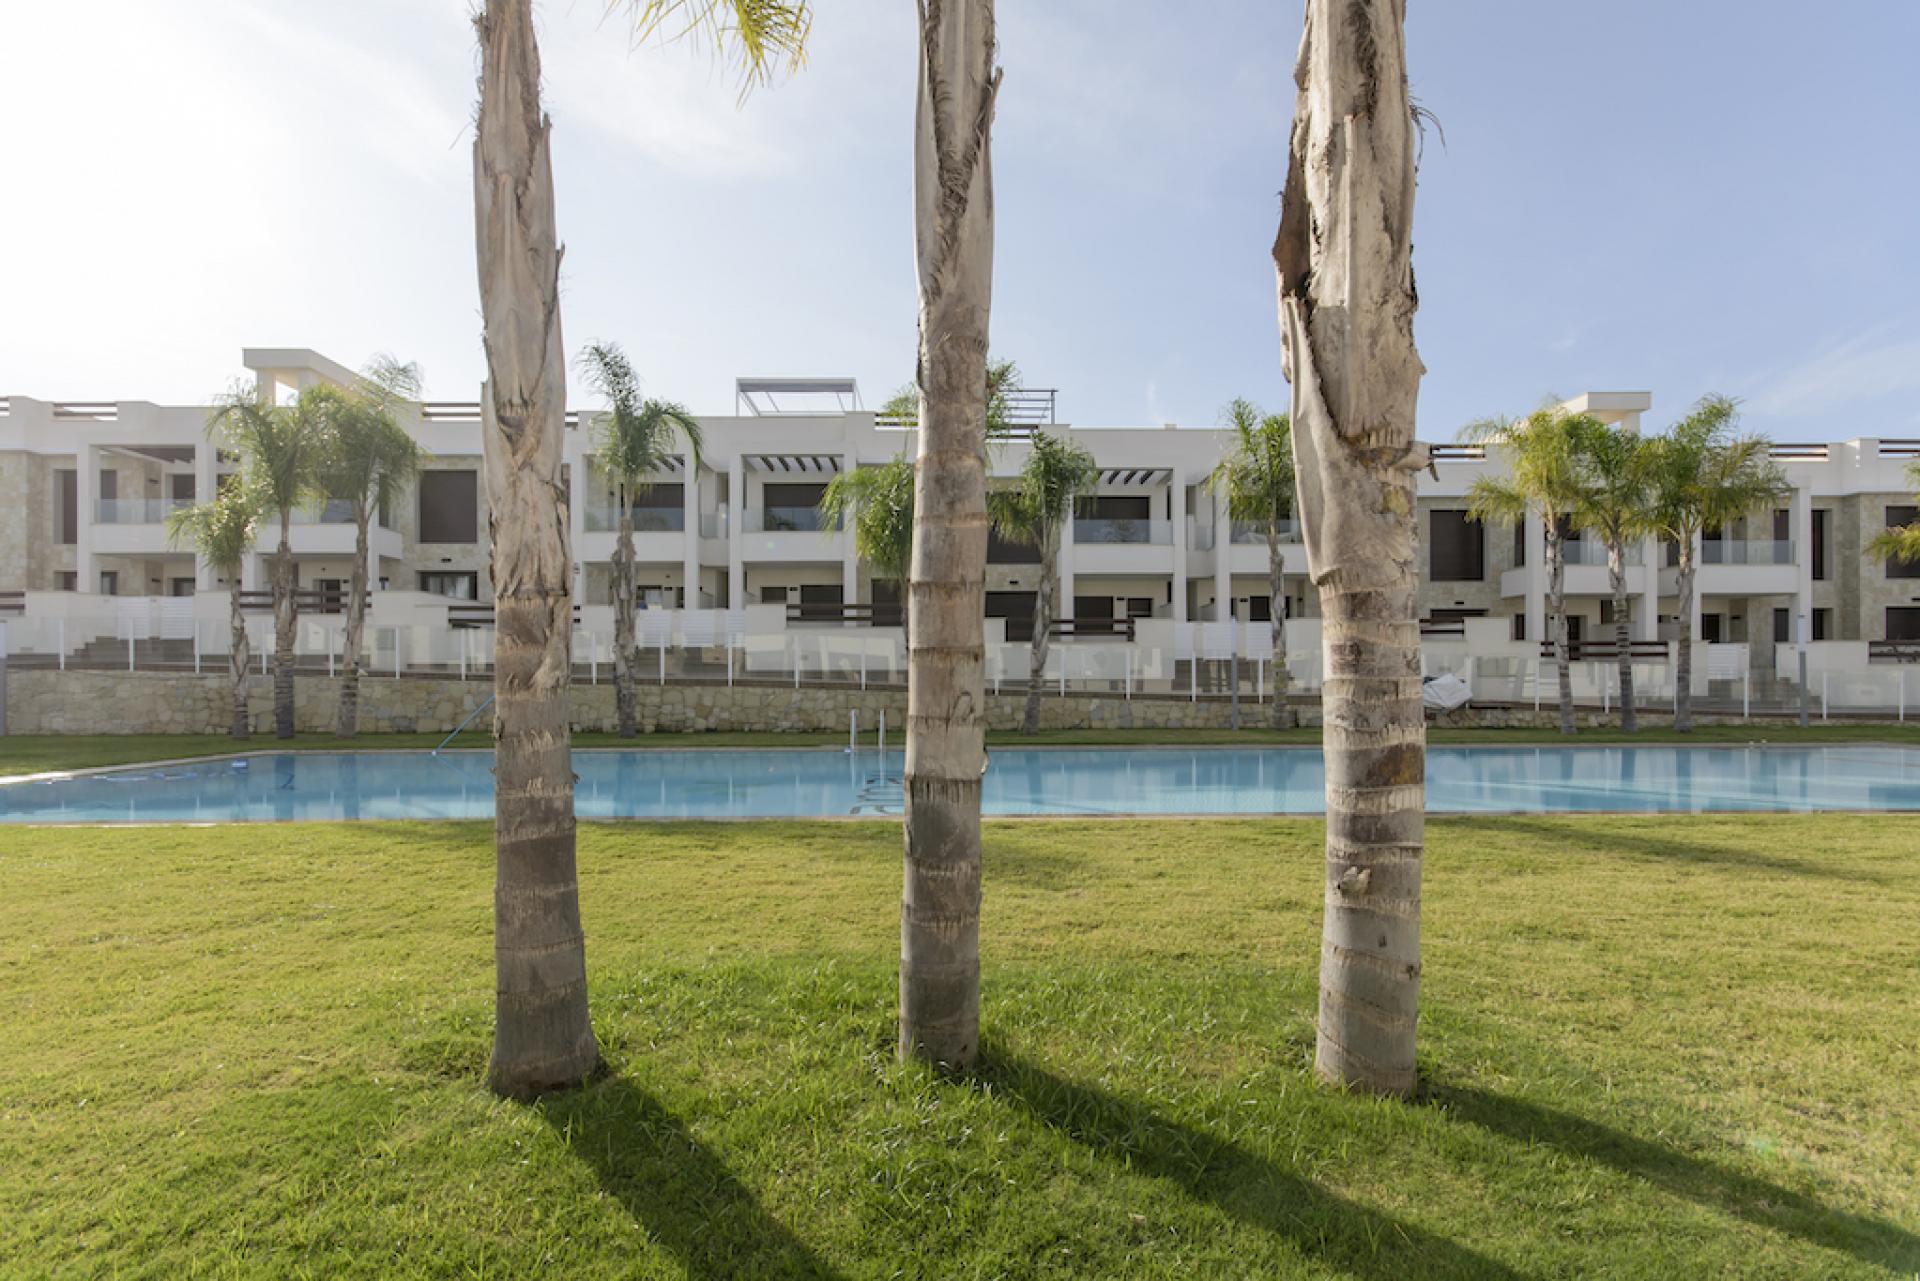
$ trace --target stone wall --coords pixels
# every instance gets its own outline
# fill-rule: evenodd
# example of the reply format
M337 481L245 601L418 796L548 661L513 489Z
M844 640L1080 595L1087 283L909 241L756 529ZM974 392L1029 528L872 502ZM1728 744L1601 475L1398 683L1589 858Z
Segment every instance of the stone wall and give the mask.
M13 734L223 733L230 724L231 690L225 674L27 670L13 670L8 681L8 730ZM884 710L892 738L901 732L905 719L905 691L688 682L637 686L642 729L674 731L846 732L851 711L858 710L863 733L872 734ZM490 681L368 677L361 684L361 728L366 732L451 732L493 692ZM1232 712L1226 701L1192 702L1181 698L1073 695L1046 697L1041 703L1043 728L1226 728ZM339 680L302 676L296 683L296 723L301 731L327 732L336 721ZM573 686L573 723L580 729L613 731L616 718L611 684ZM249 676L249 710L256 733L272 732L271 682L266 676ZM989 696L988 723L994 729L1017 729L1025 707L1021 695ZM1267 709L1248 703L1241 706L1243 725L1262 724Z

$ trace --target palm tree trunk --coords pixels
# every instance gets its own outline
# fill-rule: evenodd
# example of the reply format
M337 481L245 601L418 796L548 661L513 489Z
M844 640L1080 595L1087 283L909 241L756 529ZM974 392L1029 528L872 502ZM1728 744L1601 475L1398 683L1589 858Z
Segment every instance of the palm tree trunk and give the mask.
M1403 0L1308 0L1296 75L1300 87L1275 255L1287 376L1293 385L1293 443L1308 561L1323 604L1326 877L1316 1070L1327 1081L1400 1097L1413 1089L1419 977L1420 886L1424 835L1424 724L1416 601L1415 472L1428 466L1428 452L1414 441L1415 404L1422 368L1411 333L1416 299L1411 266L1414 154L1405 65Z
M496 618L496 1029L488 1076L493 1091L516 1098L581 1084L601 1059L588 1011L584 941L579 908L567 695L571 674L571 569L567 502L559 480L564 432L565 360L559 313L557 239L547 120L539 104L540 71L530 0L490 0L475 22L482 53L480 104L474 149L478 269L488 373L481 400Z
M364 624L370 576L369 526L372 514L371 506L364 500L357 504L355 553L351 571L343 642L342 669L336 735L343 738L356 736L358 727L358 708Z
M625 487L623 483L619 488L621 508L616 546L612 562L614 610L614 678L618 735L627 739L637 735L637 699L635 687L635 671L638 660L634 612L635 600L633 525Z
M1551 520L1547 520L1546 552L1549 568L1548 607L1557 677L1560 731L1564 736L1576 733L1571 682L1569 628L1566 610L1564 545Z
M244 740L250 737L250 715L247 692L250 651L242 607L241 568L236 564L231 567L229 580L230 628L229 670L232 687L232 715L230 732L233 739Z
M276 738L289 739L295 735L295 689L294 664L297 617L294 576L295 569L290 543L290 511L282 511L281 516L281 534L272 570L275 629L273 680Z
M1634 697L1630 630L1627 615L1627 595L1624 558L1625 552L1624 543L1618 539L1608 542L1610 585L1612 591L1620 705L1621 729L1628 734L1638 732Z
M1674 729L1682 734L1692 730L1691 682L1694 637L1692 623L1695 586L1695 565L1692 535L1679 539L1677 577L1678 613L1681 629L1677 658L1674 703Z
M1285 637L1286 599L1284 587L1284 561L1278 537L1277 521L1269 519L1267 529L1270 599L1270 624L1272 648L1271 671L1272 697L1270 727L1276 730L1292 728L1295 721L1287 697L1289 678ZM1231 542L1229 538L1229 548L1216 554L1230 554Z
M984 582L988 526L985 499L986 362L992 273L991 124L997 90L993 0L921 0L915 179L915 217L920 300L918 380L921 395L909 607L912 618L905 777L905 835L898 1052L958 1072L977 1060L979 1020L980 797L984 767Z
M1030 675L1023 719L1023 734L1031 736L1038 733L1040 722L1041 695L1055 609L1057 561L1060 539L1057 523L1049 521L1042 533L1040 575L1036 595L1036 607L1031 645Z

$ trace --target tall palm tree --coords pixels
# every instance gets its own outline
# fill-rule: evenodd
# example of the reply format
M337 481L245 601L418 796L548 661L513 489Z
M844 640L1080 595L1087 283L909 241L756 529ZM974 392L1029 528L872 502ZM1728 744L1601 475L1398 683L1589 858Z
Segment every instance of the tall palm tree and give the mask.
M276 738L288 739L295 734L294 655L298 616L296 570L291 547L291 525L294 513L321 498L318 478L325 447L321 389L309 388L293 406L268 403L255 388L241 383L217 401L209 421L209 434L235 451L266 515L278 516L279 540L270 565L274 628L273 688Z
M1237 398L1229 404L1224 415L1233 431L1233 450L1219 462L1209 477L1209 484L1225 499L1230 520L1257 525L1265 535L1269 565L1272 689L1271 728L1284 729L1292 725L1292 713L1286 702L1288 675L1285 634L1286 600L1281 532L1283 523L1294 515L1297 503L1294 453L1290 420L1286 414L1266 414L1246 398ZM1230 556L1231 546L1216 549L1216 556Z
M1034 735L1039 731L1041 694L1052 626L1057 615L1056 599L1059 556L1064 526L1073 516L1074 499L1096 487L1100 471L1091 453L1063 438L1036 429L1029 439L1029 453L1013 488L996 491L988 496L991 521L1010 540L1036 547L1041 552L1030 660L1030 673L1023 719L1023 734Z
M601 1061L588 1010L578 891L567 691L571 666L571 567L566 503L559 486L566 395L558 284L561 257L555 217L548 120L542 108L532 0L486 0L474 23L481 52L480 99L474 142L476 251L488 372L482 411L498 642L495 670L496 742L496 1032L488 1079L495 1092L519 1097L580 1084ZM811 13L805 0L630 0L637 40L660 30L703 32L740 59L744 85L766 78L781 57L799 61Z
M254 543L261 514L261 496L243 475L203 502L168 514L166 529L172 545L190 544L216 572L227 579L230 608L229 670L232 694L231 737L246 740L250 733L247 686L250 655L242 605L242 566Z
M1577 446L1576 471L1579 488L1572 514L1573 526L1596 535L1607 549L1614 627L1622 731L1637 732L1625 565L1628 545L1653 531L1648 497L1651 480L1651 454L1643 437L1622 427L1599 425L1583 432Z
M828 483L819 502L819 510L827 526L845 525L850 521L856 554L868 564L871 576L904 586L911 570L915 479L913 462L904 455L882 464L861 466L835 475ZM903 610L903 627L910 621Z
M607 400L610 409L598 422L595 440L597 470L615 482L619 508L617 541L612 561L612 581L615 622L615 689L618 733L626 738L637 734L635 671L639 658L635 627L636 591L633 502L651 488L651 477L675 456L674 436L684 437L689 461L686 484L696 484L701 461L702 429L691 413L678 403L643 397L638 378L623 351L615 343L590 343L578 361L588 386ZM697 582L685 585L690 601L698 592Z
M1419 967L1419 890L1424 831L1424 724L1418 631L1414 475L1431 461L1413 435L1421 366L1411 330L1417 304L1411 262L1416 127L1406 82L1403 0L1308 0L1296 74L1299 90L1275 254L1286 375L1294 387L1291 420L1307 559L1323 605L1324 744L1327 784L1326 896L1315 1068L1328 1081L1395 1096L1412 1090Z
M360 685L364 655L363 636L371 579L370 529L373 518L399 500L428 457L397 420L404 405L419 398L421 379L418 367L384 355L375 358L356 385L342 389L315 388L304 394L313 398L326 430L318 482L329 498L351 504L355 537L341 659L341 678L336 733L340 738L357 735Z
M1557 670L1560 731L1567 736L1575 732L1565 591L1565 536L1581 498L1580 441L1604 427L1590 416L1576 415L1556 405L1546 405L1520 421L1490 420L1470 425L1463 433L1468 439L1498 447L1508 470L1504 477L1480 476L1468 491L1469 514L1477 520L1512 526L1534 515L1542 522L1545 535L1548 623Z
M1771 444L1763 437L1737 434L1738 403L1726 396L1708 395L1666 435L1650 441L1652 529L1678 547L1678 615L1684 631L1677 653L1675 695L1675 730L1691 732L1692 624L1696 578L1695 541L1704 529L1715 528L1786 497L1792 489L1782 470L1771 459Z
M984 585L987 544L986 488L987 362L993 239L990 133L998 87L994 0L921 0L915 178L915 218L919 301L919 431L912 568L900 995L899 1053L957 1071L970 1068L977 1058L979 1021L980 798L984 765Z

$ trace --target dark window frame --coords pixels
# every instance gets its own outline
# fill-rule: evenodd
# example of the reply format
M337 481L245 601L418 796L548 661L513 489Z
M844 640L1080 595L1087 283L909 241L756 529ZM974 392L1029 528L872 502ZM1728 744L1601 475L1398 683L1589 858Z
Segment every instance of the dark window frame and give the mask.
M434 469L421 472L417 484L417 543L425 545L476 545L479 541L479 473L474 469ZM449 492L450 487L458 483L458 478L464 478L470 490ZM466 537L442 536L456 534L466 531Z

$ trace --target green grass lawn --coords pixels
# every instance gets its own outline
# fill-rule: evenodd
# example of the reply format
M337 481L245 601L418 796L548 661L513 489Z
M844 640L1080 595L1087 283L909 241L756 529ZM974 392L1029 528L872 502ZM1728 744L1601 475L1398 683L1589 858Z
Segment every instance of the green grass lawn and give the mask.
M1319 824L1298 821L994 823L987 828L985 1069L950 1083L893 1063L899 872L898 830L883 824L592 825L582 829L581 868L595 1015L611 1071L591 1088L529 1107L484 1092L492 989L490 829L476 824L9 830L0 841L0 1276L674 1278L1912 1277L1920 1260L1920 818L1789 817L1435 820L1427 870L1421 1097L1401 1105L1320 1089L1310 1071L1321 888Z
M423 734L371 734L344 741L329 734L304 734L289 742L258 735L240 744L223 735L26 736L0 737L0 778L44 771L90 768L254 750L429 750L447 737L441 733ZM1761 722L1731 725L1702 725L1686 736L1656 726L1630 736L1611 729L1583 731L1571 741L1577 744L1618 743L1797 743L1897 742L1920 746L1920 720L1912 724L1832 723L1808 726ZM1015 733L992 732L988 741L993 746L1222 745L1318 745L1318 728L1278 732L1266 730L1049 730L1031 738ZM712 732L649 734L626 741L610 734L576 734L575 744L585 747L782 747L843 745L846 734ZM1428 740L1436 744L1520 745L1568 742L1553 729L1433 729ZM485 729L466 732L455 742L458 747L486 746ZM897 726L888 743L899 746ZM872 742L871 729L862 740Z

